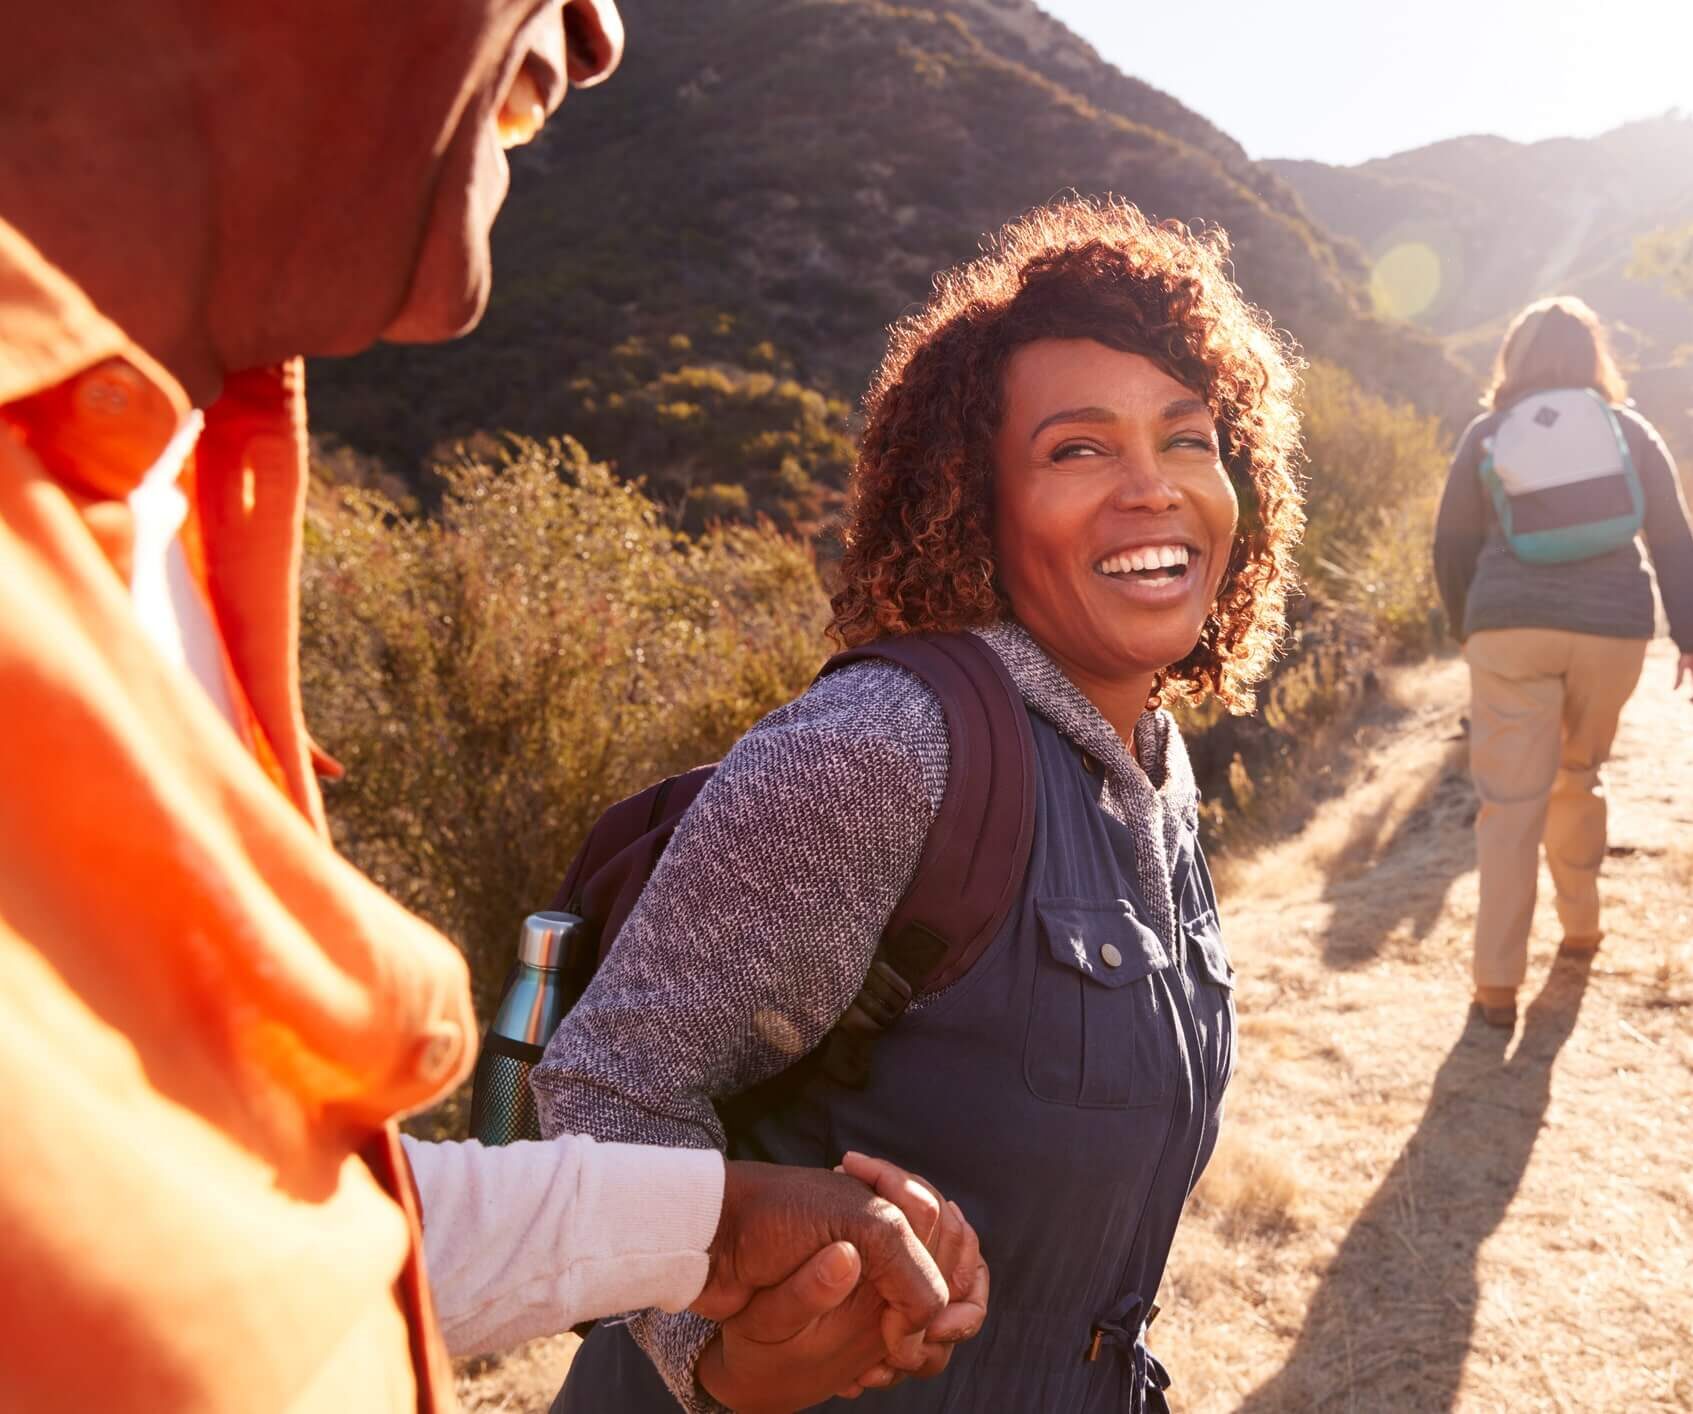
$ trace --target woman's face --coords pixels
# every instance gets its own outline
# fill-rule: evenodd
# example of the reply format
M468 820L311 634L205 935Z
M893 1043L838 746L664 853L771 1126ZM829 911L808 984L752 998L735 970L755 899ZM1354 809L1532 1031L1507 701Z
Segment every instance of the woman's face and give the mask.
M1134 687L1191 652L1218 592L1238 520L1238 499L1220 459L1216 427L1203 400L1142 355L1120 352L1088 339L1048 339L1019 347L1005 372L1002 425L995 444L995 549L1000 579L1017 619L1084 690L1092 687Z

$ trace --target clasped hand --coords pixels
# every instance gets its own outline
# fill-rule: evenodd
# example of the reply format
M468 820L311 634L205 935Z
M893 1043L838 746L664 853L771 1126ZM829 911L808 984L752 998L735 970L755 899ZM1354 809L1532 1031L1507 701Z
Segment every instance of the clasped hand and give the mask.
M711 1276L691 1309L723 1324L696 1365L696 1379L707 1395L743 1414L788 1414L836 1395L848 1398L913 1377L928 1379L945 1368L955 1344L976 1334L986 1316L989 1279L976 1234L955 1203L946 1202L930 1185L888 1162L849 1153L836 1173L781 1166L730 1162L726 1167L723 1215L711 1251Z

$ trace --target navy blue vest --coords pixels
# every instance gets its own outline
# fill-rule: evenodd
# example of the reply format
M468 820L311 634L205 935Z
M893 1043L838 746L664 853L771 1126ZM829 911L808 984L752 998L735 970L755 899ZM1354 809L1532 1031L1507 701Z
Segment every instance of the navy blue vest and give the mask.
M975 1224L992 1271L991 1310L981 1334L959 1347L942 1376L870 1395L878 1414L1033 1411L1133 1414L1164 1409L1162 1369L1143 1341L1183 1203L1212 1151L1235 1050L1232 972L1222 944L1211 881L1198 845L1196 817L1185 820L1172 883L1180 925L1172 947L1149 925L1129 831L1100 808L1097 768L1046 720L1031 713L1038 765L1035 838L1021 901L972 971L930 1003L909 1012L877 1041L869 1086L850 1090L820 1077L736 1141L735 1156L830 1166L849 1148L886 1157L931 1180ZM626 1330L602 1323L579 1350L553 1414L670 1414L676 1403ZM859 1411L870 1406L836 1400L820 1408Z

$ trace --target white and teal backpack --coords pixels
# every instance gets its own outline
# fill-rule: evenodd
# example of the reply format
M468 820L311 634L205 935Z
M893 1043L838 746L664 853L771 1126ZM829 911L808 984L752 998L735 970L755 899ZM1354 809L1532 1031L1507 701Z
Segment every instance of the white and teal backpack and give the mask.
M1556 564L1590 558L1630 543L1644 523L1644 494L1619 418L1599 393L1588 387L1535 392L1512 405L1484 445L1479 474L1493 501L1504 537L1516 556L1529 564Z

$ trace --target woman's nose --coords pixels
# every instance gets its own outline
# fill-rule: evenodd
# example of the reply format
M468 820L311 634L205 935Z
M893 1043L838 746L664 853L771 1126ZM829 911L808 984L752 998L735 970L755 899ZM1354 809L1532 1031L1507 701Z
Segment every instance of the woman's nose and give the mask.
M1153 451L1147 451L1124 454L1119 463L1119 472L1113 488L1112 504L1120 509L1158 512L1174 509L1180 504L1180 492Z

